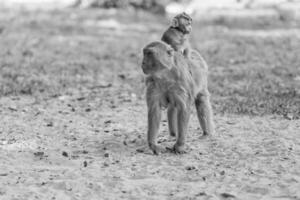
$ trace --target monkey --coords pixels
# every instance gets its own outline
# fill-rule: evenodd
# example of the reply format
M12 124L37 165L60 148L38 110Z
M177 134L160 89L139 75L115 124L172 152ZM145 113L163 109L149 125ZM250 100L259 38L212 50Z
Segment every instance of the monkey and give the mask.
M185 57L189 59L189 52L190 48L189 39L189 34L191 33L192 29L192 19L189 15L184 12L183 13L176 15L173 19L170 27L164 32L162 38L160 39L170 45L176 51L182 52Z
M169 45L161 41L156 41L150 43L143 48L143 59L141 67L146 77L146 100L148 111L148 122L147 139L149 147L155 155L165 151L165 149L157 145L156 138L159 131L159 126L161 118L161 112L163 108L167 108L168 123L171 136L177 136L176 141L172 149L173 152L180 154L186 152L184 148L185 142L185 137L187 133L188 124L193 104L195 105L199 121L203 131L203 136L208 136L213 134L214 130L213 114L210 102L210 95L207 86L207 82L208 68L206 63L199 53L195 50L191 49L191 59L186 59L183 54L175 50Z

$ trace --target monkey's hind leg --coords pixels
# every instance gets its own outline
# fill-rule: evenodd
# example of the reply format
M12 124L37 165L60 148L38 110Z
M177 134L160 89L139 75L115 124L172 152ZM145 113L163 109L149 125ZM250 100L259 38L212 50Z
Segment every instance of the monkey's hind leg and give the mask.
M211 104L210 105L209 93L208 93L204 95L202 94L198 94L195 101L195 104L197 112L198 119L200 124L203 131L203 136L210 136L214 134L214 129L213 114Z
M176 126L178 125L177 122L177 111L175 107L171 106L168 109L167 113L168 117L168 123L170 136L175 137L177 134L178 127Z

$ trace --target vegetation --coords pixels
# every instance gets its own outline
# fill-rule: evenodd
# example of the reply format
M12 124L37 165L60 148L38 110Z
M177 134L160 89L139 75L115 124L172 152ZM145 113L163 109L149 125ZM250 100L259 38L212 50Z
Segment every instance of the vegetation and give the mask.
M143 101L143 75L140 68L141 48L148 42L159 39L164 30L168 25L166 20L140 12L136 12L129 14L125 11L116 12L114 19L104 11L90 10L71 11L44 13L37 12L31 13L24 12L14 13L5 11L1 12L0 43L0 96L31 95L39 99L55 98L64 95L70 95L80 92L91 94L94 90L101 98L108 103L113 99L118 103L122 104L122 97L124 93L136 96ZM210 67L210 87L215 113L229 114L227 113L258 115L275 114L291 119L298 119L300 115L300 57L300 39L294 29L271 29L258 31L251 27L241 30L237 28L227 28L226 24L220 25L206 25L194 23L192 45L202 53Z

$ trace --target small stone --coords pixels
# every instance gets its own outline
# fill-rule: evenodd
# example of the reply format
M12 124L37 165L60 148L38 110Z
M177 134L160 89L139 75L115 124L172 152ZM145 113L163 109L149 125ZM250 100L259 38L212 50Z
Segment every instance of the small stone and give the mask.
M123 74L119 74L118 77L124 80L125 78L126 80L126 76Z
M71 155L71 158L74 159L78 159L79 157L79 155Z
M106 163L103 163L103 164L104 167L108 167L110 165Z
M49 122L49 124L48 122L46 126L49 127L53 127L53 122Z
M33 56L33 52L30 50L24 50L22 53L23 57L24 56L32 57Z
M109 157L109 153L105 153L104 156L105 157Z
M131 143L136 143L136 139L134 139L129 142Z
M17 111L17 108L14 106L9 106L8 109L12 111Z
M64 151L62 153L63 156L68 157L68 153Z
M83 164L84 167L87 167L87 161L84 161Z
M79 101L81 101L85 99L85 97L80 97L76 99Z
M185 169L191 171L189 170L193 170L197 168L194 166L186 166Z
M87 150L83 150L82 153L84 154L88 154L88 151Z
M200 193L195 196L206 196L208 195L204 192L200 192Z
M44 156L44 152L35 152L34 155L36 156L40 156L38 157Z
M231 194L227 193L221 193L220 195L224 198L235 198L235 196Z
M144 152L144 149L139 148L141 149L136 149L137 152L142 153Z

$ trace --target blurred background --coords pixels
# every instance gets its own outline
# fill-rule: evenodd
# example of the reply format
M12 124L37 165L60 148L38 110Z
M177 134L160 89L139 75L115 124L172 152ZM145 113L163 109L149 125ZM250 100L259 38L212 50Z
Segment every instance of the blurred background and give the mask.
M208 1L184 0L0 0L0 97L11 96L32 96L38 102L56 98L74 97L82 95L89 96L91 100L96 99L100 107L104 105L114 109L127 103L144 106L144 77L140 68L141 50L149 41L159 40L163 32L168 28L171 17L180 12L185 11L193 17L193 31L190 38L192 46L200 52L208 63L210 70L209 88L211 92L214 110L218 114L275 115L291 120L300 118L300 0L212 0Z

